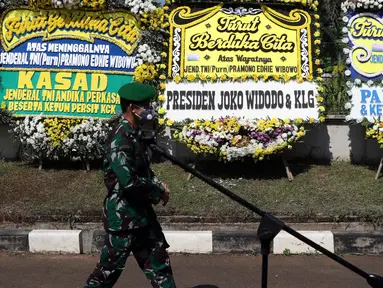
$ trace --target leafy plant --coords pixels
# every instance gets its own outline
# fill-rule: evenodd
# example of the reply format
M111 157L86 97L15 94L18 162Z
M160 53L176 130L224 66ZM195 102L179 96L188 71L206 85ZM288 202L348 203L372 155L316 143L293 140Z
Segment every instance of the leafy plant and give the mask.
M349 101L349 97L347 92L348 88L346 84L347 80L344 72L346 68L344 64L342 64L340 58L337 65L332 66L328 67L329 70L332 69L330 77L326 77L323 84L324 90L325 102L327 107L326 110L327 114L340 114L342 115L347 114L347 110L345 108L345 104Z
M342 36L342 28L344 24L341 18L342 14L341 5L341 1L327 0L323 0L320 2L318 14L320 15L320 20L322 36L321 49L321 59L324 67L324 71L331 73L334 63L339 63L339 55L343 55L342 49L343 49L345 44L341 42Z
M290 256L291 255L291 251L290 250L286 248L285 250L284 248L283 255L286 256Z

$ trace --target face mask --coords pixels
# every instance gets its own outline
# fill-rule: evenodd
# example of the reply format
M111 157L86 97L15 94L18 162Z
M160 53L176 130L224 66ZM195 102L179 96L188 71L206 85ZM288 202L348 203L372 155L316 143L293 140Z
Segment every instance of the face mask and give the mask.
M141 107L137 106L137 107L141 108L141 112L139 114L135 113L134 114L140 119L138 120L145 121L151 121L153 120L155 116L155 112L151 110L149 111Z

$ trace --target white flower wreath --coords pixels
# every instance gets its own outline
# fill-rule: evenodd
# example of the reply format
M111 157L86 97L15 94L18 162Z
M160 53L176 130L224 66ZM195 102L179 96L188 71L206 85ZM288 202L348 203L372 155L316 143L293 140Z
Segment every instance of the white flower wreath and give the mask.
M138 48L136 58L138 65L142 65L144 62L153 63L158 63L161 61L161 57L159 52L151 49L149 45L147 44L141 44L143 45L139 45Z
M371 9L378 10L376 9L381 9L383 6L383 0L346 0L341 4L341 8L344 13L355 10L358 8Z
M141 15L145 13L150 13L155 11L156 10L156 6L154 5L152 0L126 0L125 3L127 6L131 8L131 12Z
M78 9L80 5L81 0L52 0L52 3L55 8L59 8L74 9Z

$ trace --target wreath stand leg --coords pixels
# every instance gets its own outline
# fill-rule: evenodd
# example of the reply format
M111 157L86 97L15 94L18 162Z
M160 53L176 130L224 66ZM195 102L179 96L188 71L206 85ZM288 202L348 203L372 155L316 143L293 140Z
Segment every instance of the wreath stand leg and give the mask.
M194 169L195 169L197 164L198 158L198 156L197 156L194 162L195 163L190 166ZM187 181L190 181L192 177L192 175L193 174L189 173L188 172Z
M188 173L187 181L190 181L192 177L192 174L190 173ZM196 167L196 163L195 163L191 166L194 170Z
M40 156L39 159L39 168L37 169L42 170L43 162L42 156Z
M378 180L383 166L383 159L382 157L376 174L375 179L376 180Z
M85 171L86 172L90 171L90 163L88 159L85 159L81 157L81 160L83 168Z
M284 166L285 167L287 176L290 182L294 180L293 174L292 174L287 161L285 158L285 157L282 156L282 159Z

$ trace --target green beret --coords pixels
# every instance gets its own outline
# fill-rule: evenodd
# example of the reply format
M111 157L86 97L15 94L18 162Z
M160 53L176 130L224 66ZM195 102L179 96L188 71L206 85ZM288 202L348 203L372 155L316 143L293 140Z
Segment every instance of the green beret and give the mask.
M136 102L147 102L154 98L155 94L155 90L152 86L135 82L131 83L126 84L119 89L118 93L121 98L131 101Z

